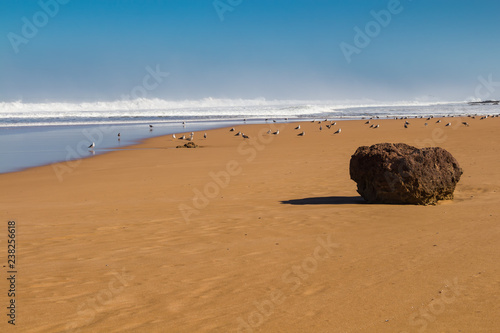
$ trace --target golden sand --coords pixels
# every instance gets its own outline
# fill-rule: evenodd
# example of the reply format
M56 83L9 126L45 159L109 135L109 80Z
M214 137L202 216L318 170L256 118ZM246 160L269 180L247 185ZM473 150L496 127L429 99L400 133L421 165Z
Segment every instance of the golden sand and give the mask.
M500 147L500 118L476 119L451 118L436 125L435 120L413 119L406 130L402 120L371 120L381 128L371 129L361 121L341 121L331 129L312 122L301 123L302 130L295 130L297 123L237 126L250 140L235 136L228 128L210 131L206 140L199 131L193 137L199 149L169 149L181 144L169 136L150 139L130 150L117 151L78 161L34 168L19 172L0 175L0 213L3 225L0 237L6 263L7 220L17 221L16 330L20 332L460 332L498 332L500 328ZM402 142L419 147L440 146L451 152L465 170L452 201L440 202L437 206L365 205L349 177L349 159L358 146L383 142ZM8 284L4 267L0 289L3 310L0 332L14 331L7 322ZM279 135L266 134L269 129L281 131ZM342 133L334 136L333 132L341 126ZM304 138L296 135L305 130ZM471 127L460 124L466 120Z

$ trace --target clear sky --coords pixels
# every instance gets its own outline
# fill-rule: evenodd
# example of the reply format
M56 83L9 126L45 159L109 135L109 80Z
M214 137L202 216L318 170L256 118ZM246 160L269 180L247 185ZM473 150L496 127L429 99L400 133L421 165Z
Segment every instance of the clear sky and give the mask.
M388 1L320 0L71 0L1 0L0 5L0 101L108 101L120 99L125 94L165 99L242 98L338 100L349 99L403 100L414 99L463 100L474 95L479 82L478 76L494 82L482 90L492 98L500 98L500 0L392 0ZM378 22L372 12L379 13Z

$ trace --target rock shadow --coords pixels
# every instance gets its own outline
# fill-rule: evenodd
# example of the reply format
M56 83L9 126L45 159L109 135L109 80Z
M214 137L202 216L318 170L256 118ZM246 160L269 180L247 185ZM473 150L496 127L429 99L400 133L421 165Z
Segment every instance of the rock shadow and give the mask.
M368 204L361 196L331 196L329 197L317 197L297 199L281 201L282 204L299 205L337 205L360 204Z

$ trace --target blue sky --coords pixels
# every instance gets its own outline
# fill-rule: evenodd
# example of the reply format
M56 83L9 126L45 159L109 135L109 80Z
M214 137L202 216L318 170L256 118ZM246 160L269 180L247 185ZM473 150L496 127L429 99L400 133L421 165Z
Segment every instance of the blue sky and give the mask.
M500 82L500 45L498 41L500 1L426 0L354 1L300 0L217 0L218 12L213 0L120 0L1 0L0 5L0 101L109 101L121 98L143 84L149 69L170 73L156 82L151 77L145 81L155 89L147 89L145 97L166 99L233 98L300 99L342 100L367 98L386 101L415 99L464 100L474 95L480 76ZM357 48L355 26L365 33L367 25L373 28L369 42ZM377 22L371 12L390 12L390 8L398 8L383 25ZM340 45L350 45L358 50L347 58ZM500 83L490 90L490 98L500 98ZM34 33L25 27L27 21L38 30Z

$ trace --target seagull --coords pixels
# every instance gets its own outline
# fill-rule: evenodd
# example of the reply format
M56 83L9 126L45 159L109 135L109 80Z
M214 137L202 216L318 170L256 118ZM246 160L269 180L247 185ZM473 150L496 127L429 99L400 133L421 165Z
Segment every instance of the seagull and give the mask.
M279 134L279 130L278 130L275 132L271 134L278 135Z
M243 133L240 131L236 134L235 135L235 136L239 136Z
M334 126L338 123L335 122L333 122L332 126Z
M174 133L172 136L173 139L176 139L176 137Z
M235 130L234 126L233 128L230 129L230 132L236 131Z
M207 137L207 133L204 133L204 139L208 138Z
M249 139L249 136L248 136L244 134L242 134L242 137L245 139Z
M322 126L320 126L319 128L320 132L322 130Z
M272 132L273 131L269 130L268 129L267 134L271 134Z
M340 134L341 132L341 128L340 128L335 132L333 133L335 134Z
M470 125L466 122L462 122L463 125L468 126Z
M378 124L372 128L376 129L374 128L379 128L379 124Z
M304 130L303 132L299 133L298 136L304 136L305 134Z
M120 137L121 135L121 133L117 133L119 134L116 136Z
M95 148L95 144L93 141L92 143L88 148L92 150L93 150L94 146Z
M408 126L406 122L404 125L404 128L408 128Z
M153 125L149 125L150 130L154 129L153 128Z
M373 124L369 127L372 128L374 127L374 124Z
M369 120L365 122L365 124L369 124L370 122L370 120Z
M436 123L440 123L441 121L442 120L437 120Z
M331 127L331 125L326 125L326 126L329 130Z
M451 123L448 123L444 126L451 126Z
M181 138L181 140L185 140L186 138L184 134Z
M295 130L299 130L301 127L299 124L295 129Z
M276 123L276 120L273 119L273 123Z

